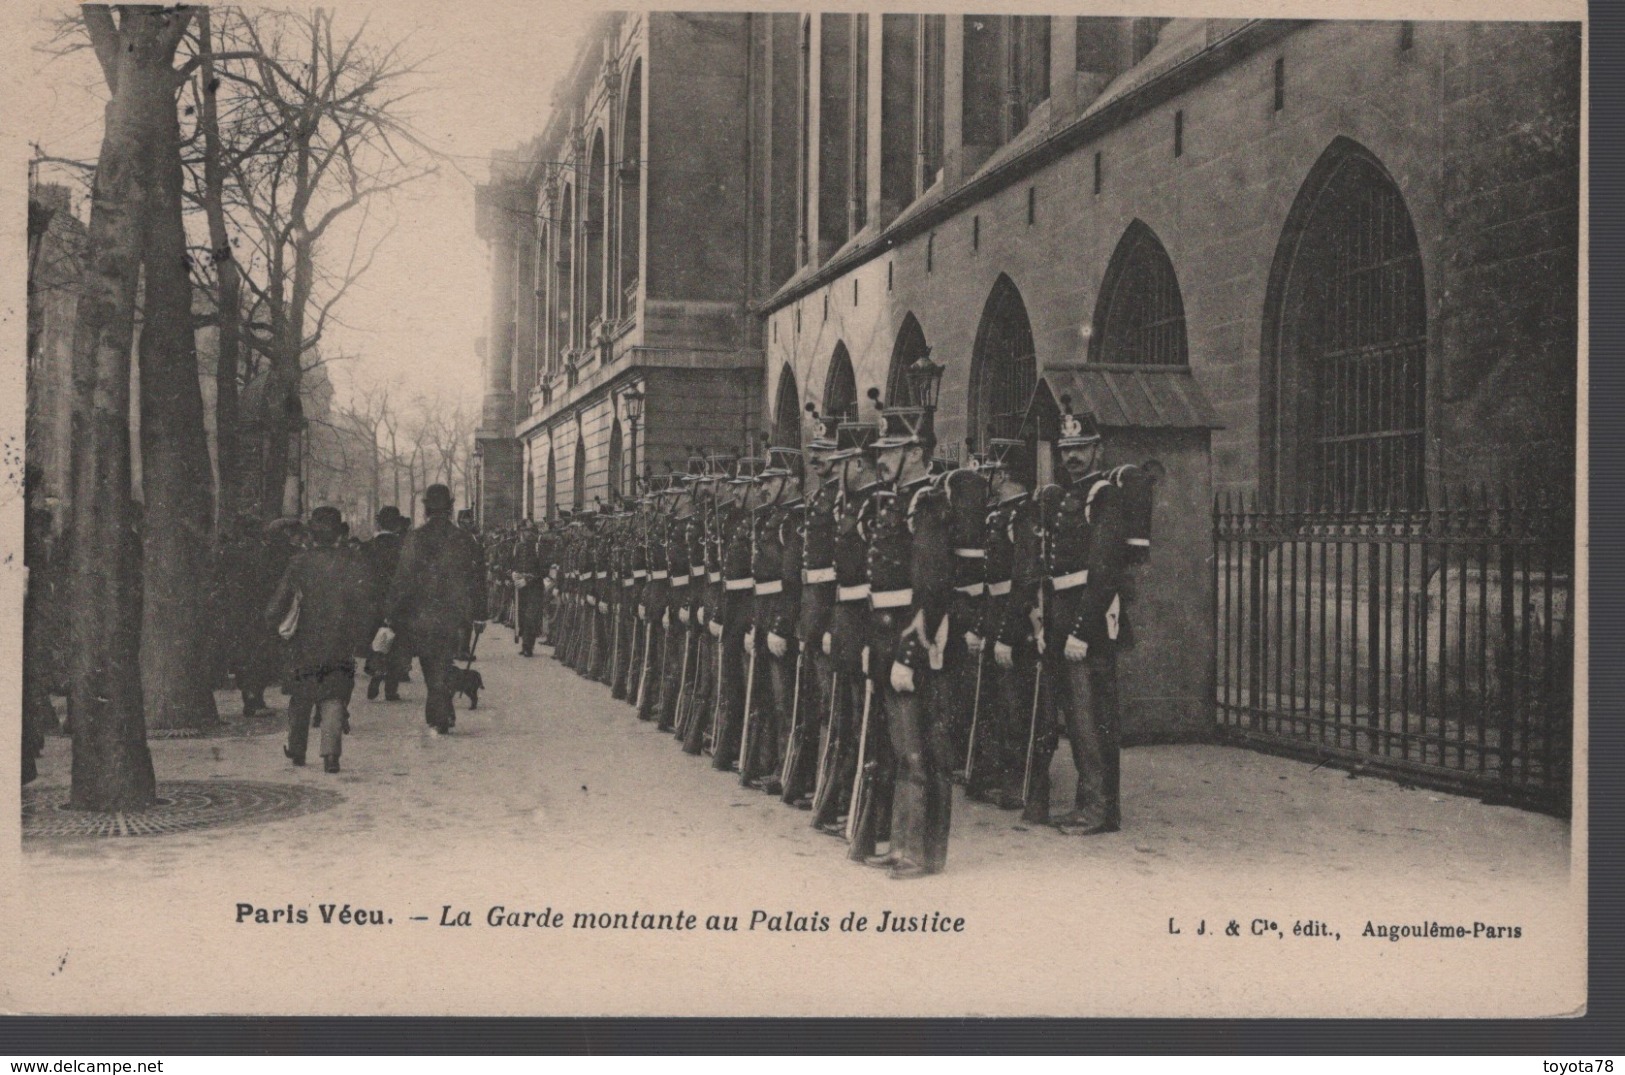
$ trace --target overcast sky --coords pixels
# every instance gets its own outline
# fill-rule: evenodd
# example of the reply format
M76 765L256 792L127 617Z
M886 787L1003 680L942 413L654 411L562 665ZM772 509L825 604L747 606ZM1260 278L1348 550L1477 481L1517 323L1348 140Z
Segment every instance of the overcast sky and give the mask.
M344 324L332 330L323 351L358 355L354 373L373 381L399 375L409 395L420 392L478 402L482 386L474 339L483 333L488 291L487 252L473 230L473 182L487 178L489 153L516 145L540 133L552 87L571 62L591 5L503 0L461 0L437 3L391 0L387 3L344 2L328 5L341 31L370 15L369 35L382 40L409 39L412 54L431 56L423 94L412 105L415 122L429 144L450 156L462 170L448 166L394 203L399 225L381 250L369 275L346 296L339 314ZM11 135L38 142L52 155L94 160L100 144L105 88L92 55L85 51L62 59L29 54L28 109L6 109L1 122ZM32 23L11 12L4 22L40 42L49 36L49 17L69 6L41 4ZM341 367L333 372L342 390L352 373Z

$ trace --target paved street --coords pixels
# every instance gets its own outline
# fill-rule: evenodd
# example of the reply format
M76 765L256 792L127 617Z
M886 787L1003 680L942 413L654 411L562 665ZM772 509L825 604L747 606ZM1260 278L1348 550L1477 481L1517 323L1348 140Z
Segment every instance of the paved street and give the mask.
M13 950L26 993L0 998L6 1009L151 1010L155 995L185 1011L680 1012L1134 1011L1169 1003L1216 1014L1255 1001L1224 988L1236 959L1278 959L1274 979L1299 1013L1385 1007L1420 1015L1469 1001L1472 983L1451 960L1470 940L1442 948L1355 940L1366 920L1513 920L1538 937L1568 914L1568 825L1545 817L1233 749L1190 745L1131 749L1124 755L1125 831L1108 837L1070 838L1020 825L1019 815L957 802L948 874L905 885L845 860L843 844L808 827L806 814L738 786L551 658L519 659L504 628L492 628L480 650L487 691L473 713L459 697L456 733L438 739L423 725L421 676L404 688L408 703L356 703L341 775L288 767L277 735L154 742L159 780L247 780L335 787L345 799L333 809L290 820L143 839L31 840L24 845L26 926ZM484 919L494 904L520 911L648 912L740 915L739 934L488 928ZM330 903L385 911L391 925L360 927L237 924L238 902L269 908ZM1423 992L1387 997L1376 979L1353 984L1325 978L1331 953L1351 961L1422 958ZM842 934L838 921L849 912L963 916L965 932L948 936ZM1532 1004L1552 997L1525 952L1511 945L1473 950L1486 972L1524 975ZM1195 940L1195 927L1261 916L1285 921L1285 940ZM749 931L753 908L771 915L829 916L829 933ZM1329 920L1342 942L1292 939L1294 919ZM52 738L41 783L66 783L67 741ZM910 963L942 957L950 975L895 979ZM471 911L471 929L440 928L444 906ZM305 959L323 959L323 985L313 983ZM126 953L130 936L148 939L133 962Z

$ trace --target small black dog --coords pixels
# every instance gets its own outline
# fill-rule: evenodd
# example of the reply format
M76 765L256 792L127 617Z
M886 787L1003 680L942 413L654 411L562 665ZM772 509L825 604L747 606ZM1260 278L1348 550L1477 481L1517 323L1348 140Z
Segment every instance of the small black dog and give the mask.
M471 709L478 709L478 693L484 688L483 679L479 671L471 668L465 668L453 664L449 673L448 682L452 695L463 694L469 699Z

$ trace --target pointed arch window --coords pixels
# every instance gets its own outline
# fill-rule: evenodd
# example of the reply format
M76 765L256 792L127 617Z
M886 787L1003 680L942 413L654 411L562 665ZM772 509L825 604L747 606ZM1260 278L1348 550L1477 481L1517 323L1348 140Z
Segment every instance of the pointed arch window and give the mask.
M578 512L582 511L585 506L587 454L584 438L578 435L575 451L572 502L573 509Z
M1264 330L1265 370L1261 428L1265 439L1265 479L1276 491L1334 507L1375 509L1419 507L1425 493L1427 312L1420 251L1411 217L1396 183L1375 157L1352 141L1341 139L1326 151L1300 191L1279 244L1269 289Z
M608 454L608 483L613 497L624 497L626 493L626 485L623 464L622 427L617 417L612 424L609 441Z
M603 130L599 129L594 137L589 164L586 197L582 220L584 269L584 327L589 327L603 317L605 231L604 220L607 210L605 177L607 165Z
M799 391L793 369L787 363L781 370L778 386L771 443L776 446L800 449L802 445L801 430L802 411Z
M847 416L856 419L858 396L854 371L849 354L844 343L837 343L826 378L823 402L823 413Z
M1024 415L1037 383L1037 363L1031 326L1021 294L1008 276L999 276L984 307L974 349L968 411L970 437L981 450L988 436L1019 437Z
M1182 299L1174 267L1160 240L1149 227L1137 220L1131 223L1109 262L1098 301L1089 359L1095 362L1141 365L1188 365L1188 345Z
M641 269L641 199L642 183L641 154L642 102L641 63L640 59L634 65L628 82L622 143L618 172L619 214L619 249L617 261L618 285L620 301L619 312L623 319L634 312Z

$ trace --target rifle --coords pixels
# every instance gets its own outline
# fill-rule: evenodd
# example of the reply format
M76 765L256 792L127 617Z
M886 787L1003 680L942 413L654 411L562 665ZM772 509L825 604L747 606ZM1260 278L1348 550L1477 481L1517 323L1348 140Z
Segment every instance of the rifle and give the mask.
M703 749L714 756L720 744L722 716L722 682L725 651L725 646L719 637L715 644L717 652L717 663L715 676L713 682L711 703L712 713L712 720L708 730L707 741Z
M836 756L839 752L839 735L836 729L837 709L838 670L833 670L830 679L828 717L821 734L818 765L813 797L813 823L818 824L832 791L835 775L833 768Z
M597 616L596 595L592 595L593 603L584 606L586 610L585 626L588 633L586 665L582 672L589 678L593 677L596 669L597 645Z
M865 674L864 701L860 729L856 772L847 820L846 837L849 843L854 842L860 827L860 815L869 812L873 789L875 763L866 760L868 732L873 696L873 679Z
M753 645L748 668L745 696L739 760L740 782L741 786L748 786L751 779L750 750L750 737L753 725L753 698L757 659L757 647Z
M613 690L618 674L619 666L620 639L619 635L621 618L625 601L624 596L616 602L615 612L611 622L612 632L610 671L611 686Z
M639 683L636 699L636 706L641 715L647 692L653 630L653 609L646 604L647 610L644 631L644 640L642 664L639 676Z
M793 802L795 797L792 788L792 778L800 764L801 746L799 735L799 716L803 649L798 648L794 678L791 722L788 743L781 767L780 780L782 789L781 797L786 803Z
M1038 588L1035 622L1035 647L1038 651L1035 662L1035 677L1022 794L1024 805L1029 801L1032 789L1036 742L1045 659L1042 643L1045 623L1044 583ZM1047 566L1048 520L1040 516L1039 531L1039 564Z
M985 668L989 650L993 644L990 638L984 640L983 648L977 656L976 674L973 698L972 719L963 778L968 786L972 778L976 748L976 736L978 727L980 703Z

